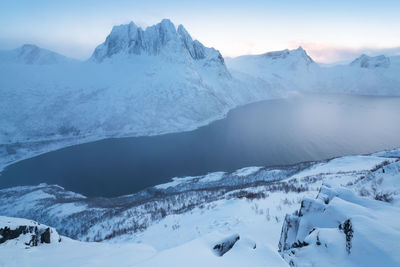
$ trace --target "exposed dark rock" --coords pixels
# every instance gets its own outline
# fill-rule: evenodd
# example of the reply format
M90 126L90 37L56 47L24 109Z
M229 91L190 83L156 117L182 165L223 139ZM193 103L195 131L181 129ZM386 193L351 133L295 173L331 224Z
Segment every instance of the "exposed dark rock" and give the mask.
M302 243L299 239L298 241L292 244L292 248L298 248L306 246L310 245L308 243L304 241Z
M35 234L32 234L31 237L30 241L25 243L25 245L33 247L33 246L37 246L38 245L38 241L37 228L36 229Z
M319 237L319 235L317 235L316 241L316 245L320 246L321 244Z
M338 226L339 230L343 231L346 236L346 250L349 255L351 252L351 248L352 246L351 241L353 237L353 231L354 233L350 219L347 219L346 221Z
M8 227L7 226L5 227L0 229L0 236L1 236L0 240L0 244L3 243L8 240L13 239L17 237L23 232L23 228L21 227L18 228L14 230L12 230Z
M236 234L222 240L213 246L213 250L216 255L218 256L222 256L231 249L240 238L241 237L237 234Z
M282 226L281 237L278 246L278 251L282 253L287 250L291 248L293 243L295 242L299 225L300 217L296 216L286 215L285 218L284 222Z
M51 243L51 237L52 231L50 227L44 228L36 226L41 224L35 225L23 225L19 226L12 230L9 226L5 226L2 228L0 228L0 244L4 243L9 240L12 240L18 238L22 235L30 235L29 241L24 243L27 246L33 247L34 246L38 246L39 242L42 243ZM61 242L61 238L59 238L59 242Z
M40 235L40 239L41 243L49 243L51 242L50 239L51 241L50 237L51 233L50 235L51 231L49 227Z

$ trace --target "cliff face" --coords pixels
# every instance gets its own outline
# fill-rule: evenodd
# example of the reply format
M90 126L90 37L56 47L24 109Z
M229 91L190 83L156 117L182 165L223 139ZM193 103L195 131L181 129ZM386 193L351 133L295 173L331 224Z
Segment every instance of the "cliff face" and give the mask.
M179 25L176 29L174 24L169 19L165 19L153 26L143 29L139 27L133 22L124 25L114 26L111 32L107 37L104 43L100 44L95 50L91 58L95 62L102 62L106 60L111 60L119 57L140 56L159 56L167 58L171 60L180 60L184 59L197 61L204 60L217 64L225 69L223 57L216 49L206 47L198 41L193 39L183 26Z
M286 216L282 228L281 237L279 243L279 251L282 257L292 266L338 266L378 266L382 264L386 266L397 266L400 262L400 257L392 253L400 247L396 241L400 236L400 231L392 229L398 229L399 223L394 220L400 209L386 202L365 198L358 196L352 191L346 189L323 186L316 199L304 199L301 204L301 208L293 214Z

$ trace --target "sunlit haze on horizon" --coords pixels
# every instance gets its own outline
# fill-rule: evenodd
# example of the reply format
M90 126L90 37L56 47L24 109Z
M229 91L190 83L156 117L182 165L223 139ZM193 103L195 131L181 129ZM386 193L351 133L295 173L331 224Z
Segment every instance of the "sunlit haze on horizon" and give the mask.
M207 46L216 48L226 57L233 57L248 54L259 54L275 50L292 49L302 46L314 60L326 63L349 61L363 53L374 55L380 54L393 55L400 55L400 20L398 16L400 2L393 0L372 1L368 0L344 1L317 1L313 0L303 1L261 1L257 0L245 1L161 1L129 1L125 0L111 1L53 1L47 0L31 1L25 0L17 1L3 0L0 4L0 49L12 49L26 43L32 43L74 58L83 59L89 58L95 47L104 41L113 26L134 21L138 26L146 27L157 23L164 18L170 18L175 25L183 24L191 35Z

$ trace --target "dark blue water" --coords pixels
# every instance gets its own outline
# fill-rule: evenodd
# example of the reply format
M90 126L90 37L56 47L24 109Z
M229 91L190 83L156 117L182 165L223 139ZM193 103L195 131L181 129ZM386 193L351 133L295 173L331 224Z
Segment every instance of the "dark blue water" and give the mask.
M327 96L309 95L286 99L265 101L244 106L231 111L226 118L189 132L169 134L159 136L110 139L65 148L22 161L7 167L0 178L0 188L41 183L58 184L70 190L90 196L114 196L136 192L147 187L166 182L171 178L176 176L199 175L214 171L232 171L245 166L261 166L286 165L304 161L319 160L349 154L367 153L400 146L400 98L325 95Z

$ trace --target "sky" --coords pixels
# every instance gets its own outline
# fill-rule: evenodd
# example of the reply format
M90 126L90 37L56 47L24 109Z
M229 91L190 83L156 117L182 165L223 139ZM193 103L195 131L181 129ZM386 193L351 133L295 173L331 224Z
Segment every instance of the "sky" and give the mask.
M400 0L318 0L277 0L273 1L249 0L245 1L231 0L174 1L158 0L137 1L133 0L116 0L112 1L94 0L0 0L0 49L12 49L26 43L32 43L74 58L87 59L97 45L103 42L113 26L134 21L138 26L146 27L157 23L164 18L170 18L176 26L182 23L190 34L205 45L216 48L226 57L233 57L246 54L260 54L270 51L296 48L301 45L315 61L327 63L349 61L362 53L373 55L381 54L392 55L400 55Z

